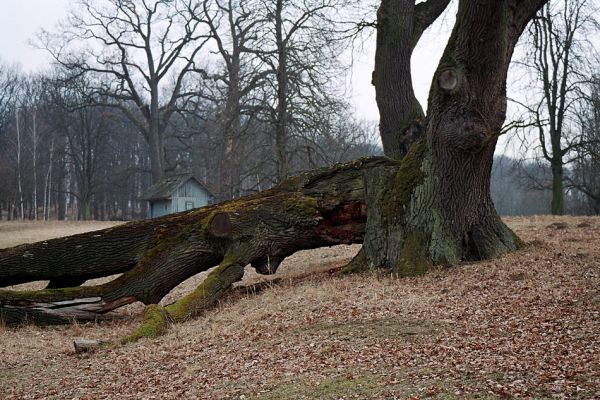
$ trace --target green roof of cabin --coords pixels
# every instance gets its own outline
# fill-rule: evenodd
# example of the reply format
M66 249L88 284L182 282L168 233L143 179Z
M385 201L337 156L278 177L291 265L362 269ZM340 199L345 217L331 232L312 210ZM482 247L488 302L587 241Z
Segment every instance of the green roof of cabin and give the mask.
M169 199L175 191L189 180L192 179L204 190L211 196L212 196L211 192L197 179L191 174L182 174L180 175L175 175L164 178L147 189L140 197L141 200L154 200Z

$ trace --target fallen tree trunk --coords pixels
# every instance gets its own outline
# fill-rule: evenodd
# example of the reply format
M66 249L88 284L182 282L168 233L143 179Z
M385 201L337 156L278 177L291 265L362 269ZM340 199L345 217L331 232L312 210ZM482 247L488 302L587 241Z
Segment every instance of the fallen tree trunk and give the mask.
M0 251L0 287L41 280L50 280L49 288L37 291L0 290L0 318L10 326L28 321L38 324L60 324L75 320L93 320L118 307L137 301L148 305L158 303L170 290L189 277L219 265L193 293L166 307L149 307L146 313L148 322L134 337L153 336L161 331L167 322L187 319L214 303L234 282L242 278L245 265L251 264L261 274L272 274L286 257L300 250L327 246L362 242L366 223L366 209L363 177L366 171L383 168L392 171L398 168L399 163L385 158L368 158L299 175L283 182L273 189L240 199L156 219L130 223L108 229L26 245ZM96 286L76 286L88 279L114 275L122 274L108 283ZM159 315L160 325L146 330Z

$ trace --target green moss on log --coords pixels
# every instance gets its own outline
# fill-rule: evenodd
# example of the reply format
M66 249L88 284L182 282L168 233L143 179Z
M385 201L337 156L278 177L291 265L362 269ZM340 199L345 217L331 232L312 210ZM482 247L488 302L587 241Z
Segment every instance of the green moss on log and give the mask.
M219 266L212 271L205 279L194 291L165 308L174 321L183 321L195 316L200 312L213 305L232 284L242 278L244 271L244 267L236 263L236 257L232 254L228 254Z
M299 193L294 193L283 197L283 201L287 209L293 212L295 211L299 211L303 214L313 216L318 213L318 203L316 198L310 196L306 196Z
M197 229L193 223L187 224L178 224L174 226L170 226L169 229L165 229L158 232L155 237L152 245L145 252L141 259L141 263L151 260L175 246L188 240L193 234L197 233Z
M90 286L88 287L73 287L65 288L45 289L33 291L0 290L0 302L8 302L13 303L21 301L25 301L32 302L36 301L43 302L47 302L60 301L88 297L96 297L102 295L102 287L96 286L97 287Z
M214 269L194 291L178 300L178 301L165 307L157 305L150 305L146 307L144 319L143 323L134 333L123 340L123 342L131 342L136 341L142 338L153 338L162 335L165 331L170 323L175 322L182 322L198 315L209 307L215 304L225 291L235 282L243 278L244 266L239 264L235 253L229 252L219 266Z
M167 329L172 320L167 310L161 306L156 304L152 304L147 306L146 307L144 313L144 320L141 326L132 334L122 340L122 343L134 342L143 338L155 338L163 334Z

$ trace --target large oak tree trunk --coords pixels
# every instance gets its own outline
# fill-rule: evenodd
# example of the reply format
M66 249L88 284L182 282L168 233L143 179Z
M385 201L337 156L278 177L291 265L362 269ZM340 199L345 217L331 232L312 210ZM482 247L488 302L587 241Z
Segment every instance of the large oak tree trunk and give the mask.
M490 191L491 168L495 146L505 118L506 104L506 77L511 56L515 45L526 24L545 1L489 0L459 1L456 24L434 77L430 92L427 117L424 123L425 136L414 144L397 172L378 170L369 171L366 186L368 217L364 247L368 266L390 268L399 275L422 273L434 265L450 265L465 260L480 260L490 258L518 248L521 242L499 218L492 203ZM407 24L406 13L405 8L399 11L405 18L402 23ZM378 16L390 15L380 9ZM417 14L414 10L413 21L417 21ZM430 0L422 5L435 3Z

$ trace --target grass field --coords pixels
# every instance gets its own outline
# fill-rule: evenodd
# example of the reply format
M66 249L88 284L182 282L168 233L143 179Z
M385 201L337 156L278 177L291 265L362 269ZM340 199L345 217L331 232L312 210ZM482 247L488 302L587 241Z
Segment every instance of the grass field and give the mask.
M14 221L0 221L0 249L14 246L25 243L29 243L91 231L107 228L119 224L118 222L81 221L73 222L51 221L46 222Z
M78 337L115 341L134 330L141 320L142 305L136 304L120 310L115 321L48 328L27 326L16 329L0 328L0 398L7 399L344 399L398 399L531 398L600 399L600 218L566 217L508 218L509 225L529 244L524 250L490 261L434 271L420 278L394 279L380 273L344 277L320 272L348 261L359 247L347 246L299 253L287 259L276 276L285 278L257 294L249 293L230 297L199 319L174 326L165 337L106 349L93 354L75 355L71 339ZM0 247L17 243L15 231L25 241L100 227L53 224L10 229L10 224L0 224ZM192 278L175 289L166 302L192 289L202 277ZM250 273L244 278L245 284L267 279ZM308 270L316 272L312 278L296 279Z

